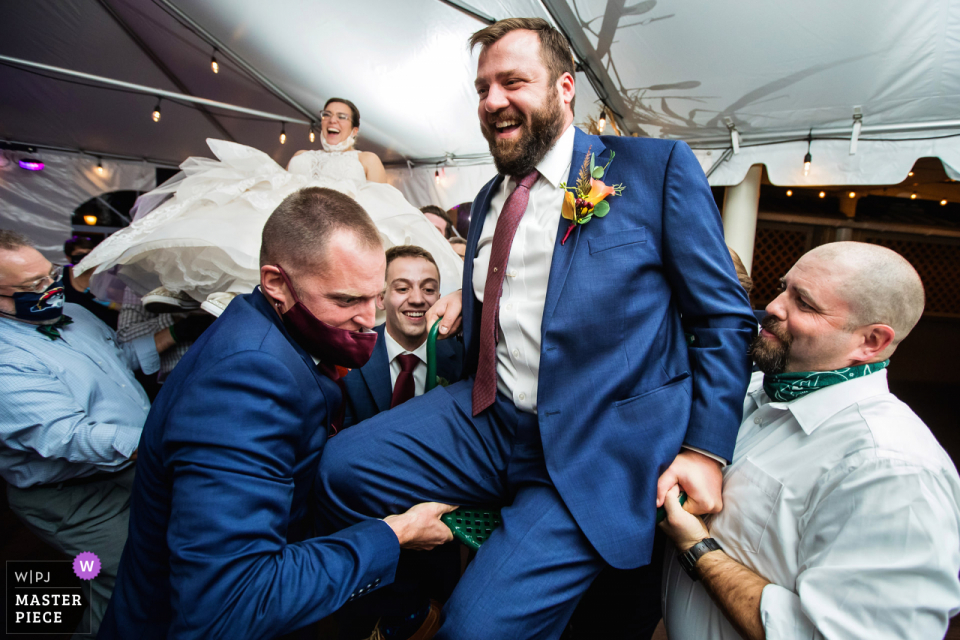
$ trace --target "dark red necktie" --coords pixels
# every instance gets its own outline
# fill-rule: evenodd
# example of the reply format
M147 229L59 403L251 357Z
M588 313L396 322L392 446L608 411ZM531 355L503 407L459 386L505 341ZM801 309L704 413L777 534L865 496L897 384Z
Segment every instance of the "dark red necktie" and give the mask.
M350 371L339 366L332 366L321 362L317 366L320 372L336 383L341 393L341 401L336 411L330 420L331 427L334 432L327 437L335 436L342 427L345 415L345 408L346 388L342 376Z
M391 408L395 407L411 399L415 396L415 381L413 372L420 362L420 360L416 355L410 354L402 354L395 357L400 364L401 370L397 377L391 400Z
M540 174L535 170L522 178L517 186L507 199L497 221L492 243L487 275L484 288L480 333L478 364L472 395L473 407L473 416L477 415L495 402L497 388L496 365L496 348L498 340L498 320L499 304L506 267L515 234L528 203L531 188Z

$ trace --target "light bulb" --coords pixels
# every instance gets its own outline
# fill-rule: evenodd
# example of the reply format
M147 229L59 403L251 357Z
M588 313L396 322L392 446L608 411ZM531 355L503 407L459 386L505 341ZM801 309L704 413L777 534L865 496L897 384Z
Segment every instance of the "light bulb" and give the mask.
M793 194L792 190L788 189L786 192L786 196L790 197L790 196L794 195Z
M606 125L606 121L605 117L601 116L601 117L598 121L597 125L599 134L602 134L604 130Z
M440 173L438 168L435 172L435 180L436 184L440 185Z
M154 122L159 122L161 118L160 102L159 100L152 114L152 118Z
M809 151L808 151L804 158L804 167L803 171L805 176L808 175L812 161L812 157Z
M914 176L914 172L913 171L909 171L911 172L908 172L908 177L912 177Z
M94 171L96 171L98 175L103 176L105 175L105 170L103 166L102 167L102 163L103 162L98 159L98 164Z
M315 133L312 127L311 128L309 132L309 141L312 143L316 142L315 141Z
M945 199L944 199L940 201L940 205L943 206L947 205L948 203L949 202Z
M97 224L97 216L88 214L83 216L84 222L88 225L93 226Z
M282 127L281 133L279 139L281 144L285 144L286 140L285 127L285 123Z
M914 200L917 199L917 195L916 193L912 193L910 196L910 199Z
M824 191L822 191L818 194L821 199L824 198L825 198L826 195Z
M213 73L218 74L219 72L219 64L214 54L211 59L211 69Z
M852 199L856 197L856 193L852 191L848 193L848 197Z

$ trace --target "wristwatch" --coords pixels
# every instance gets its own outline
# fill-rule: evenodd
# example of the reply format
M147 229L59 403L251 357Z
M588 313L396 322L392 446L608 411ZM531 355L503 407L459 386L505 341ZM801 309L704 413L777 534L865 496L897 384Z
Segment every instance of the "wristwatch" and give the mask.
M708 552L722 550L722 548L716 540L712 538L705 538L683 553L678 553L678 559L681 566L690 578L694 581L698 581L700 576L696 570L696 565L699 559Z

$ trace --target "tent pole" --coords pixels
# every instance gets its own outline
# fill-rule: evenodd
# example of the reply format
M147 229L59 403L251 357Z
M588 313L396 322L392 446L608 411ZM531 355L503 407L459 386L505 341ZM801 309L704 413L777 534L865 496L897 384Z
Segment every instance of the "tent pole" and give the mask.
M849 126L829 127L777 132L754 132L748 133L740 132L740 138L741 146L746 146L745 141L779 141L784 142L796 140L806 140L811 134L813 138L833 136L849 138L851 130ZM936 121L879 125L863 125L860 130L860 136L873 134L900 133L931 130L960 129L960 120L942 120ZM693 137L683 137L682 139L692 146L703 145L728 145L730 141L729 134L721 136L712 136L699 138Z
M278 122L293 123L307 125L313 124L312 122L277 114L247 108L231 104L131 83L48 65L6 56L0 54L0 61L22 66L44 70L91 81L106 85L127 89L131 91L161 98L169 98L247 114Z
M290 96L237 54L188 15L177 7L169 0L156 0L171 11L177 18L185 23L200 36L213 46L226 55L276 96L311 120L309 122L295 121L305 124L319 125L316 114ZM296 122L288 118L287 122Z
M762 165L756 164L749 168L743 181L738 185L726 187L723 206L723 227L726 244L738 254L748 273L751 273L757 223Z
M184 94L190 93L185 85L179 78L120 16L106 0L97 0L114 21L167 78ZM216 119L212 113L201 105L198 109L210 123L215 128L229 141L236 142L235 138L229 133L220 121Z

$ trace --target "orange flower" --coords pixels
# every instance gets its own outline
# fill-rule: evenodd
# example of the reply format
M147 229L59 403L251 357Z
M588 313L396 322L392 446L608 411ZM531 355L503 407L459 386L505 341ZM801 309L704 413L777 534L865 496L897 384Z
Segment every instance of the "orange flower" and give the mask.
M575 217L575 204L576 202L574 194L570 191L566 191L562 208L562 217L573 221Z
M589 193L585 200L594 205L603 200L609 195L615 194L615 189L611 186L605 185L601 180L593 179L591 177L591 188Z

